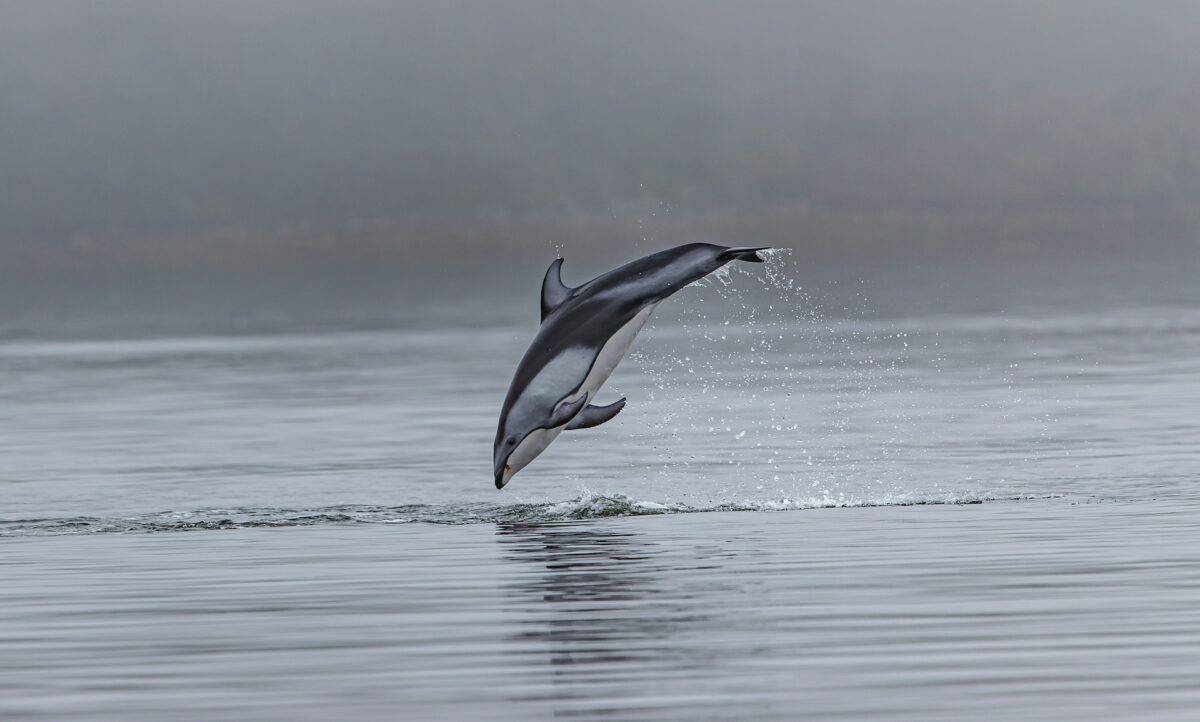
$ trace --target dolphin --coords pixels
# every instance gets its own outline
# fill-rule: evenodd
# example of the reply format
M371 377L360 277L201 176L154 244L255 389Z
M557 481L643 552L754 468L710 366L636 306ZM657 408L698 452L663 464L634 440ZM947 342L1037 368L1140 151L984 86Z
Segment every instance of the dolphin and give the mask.
M767 247L730 247L696 242L649 254L573 288L561 282L562 257L555 260L546 272L541 291L541 326L517 367L500 414L493 455L495 486L500 489L547 448L562 431L595 427L613 418L625 407L625 398L604 406L591 405L595 395L614 370L657 305L668 296L734 260L763 262L758 253Z

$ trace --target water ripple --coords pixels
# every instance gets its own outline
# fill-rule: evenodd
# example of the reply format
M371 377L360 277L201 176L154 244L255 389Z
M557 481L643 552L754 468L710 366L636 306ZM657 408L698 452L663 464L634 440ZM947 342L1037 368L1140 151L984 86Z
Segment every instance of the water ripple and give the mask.
M992 501L1014 501L1032 497L1014 496L1005 497L970 493L927 496L900 494L871 498L832 496L791 499L730 501L697 506L674 502L666 503L634 499L621 494L585 494L570 500L554 502L500 504L414 504L394 506L362 505L345 505L303 509L273 508L240 508L167 511L136 515L104 517L93 516L0 520L0 536L10 536L115 533L138 533L348 524L401 524L418 523L450 525L527 522L533 523L650 515L716 512L764 512L815 509L897 506L977 504Z

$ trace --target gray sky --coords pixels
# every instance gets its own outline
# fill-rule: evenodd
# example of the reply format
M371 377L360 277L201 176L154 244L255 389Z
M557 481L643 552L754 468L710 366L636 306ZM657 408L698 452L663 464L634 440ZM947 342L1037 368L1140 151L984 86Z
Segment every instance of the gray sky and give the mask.
M275 262L403 265L413 252L445 249L542 255L554 243L634 245L649 234L659 246L690 240L756 240L828 251L849 247L870 254L892 247L1024 248L1067 238L1114 244L1195 238L1200 178L1200 4L1188 2L630 2L306 2L302 0L171 2L0 1L0 247L12 268L202 267L244 269Z

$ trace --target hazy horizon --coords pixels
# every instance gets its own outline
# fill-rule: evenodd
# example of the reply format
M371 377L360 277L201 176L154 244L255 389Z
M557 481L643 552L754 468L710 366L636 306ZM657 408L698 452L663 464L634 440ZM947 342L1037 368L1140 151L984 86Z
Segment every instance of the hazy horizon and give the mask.
M305 274L333 267L351 277L384 269L403 279L434 253L454 254L468 268L540 260L557 248L603 248L596 259L693 240L792 246L817 263L922 257L1008 257L1196 248L1200 191L1200 7L1186 3L904 3L756 3L752 7L705 3L306 3L269 1L166 6L153 2L0 4L0 254L10 285L36 278Z

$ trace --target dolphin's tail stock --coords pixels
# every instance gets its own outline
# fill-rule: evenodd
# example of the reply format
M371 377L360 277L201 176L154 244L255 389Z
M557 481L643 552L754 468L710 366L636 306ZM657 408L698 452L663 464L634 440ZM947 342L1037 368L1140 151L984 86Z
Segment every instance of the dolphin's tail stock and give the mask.
M764 259L758 255L758 251L770 250L770 247L735 247L727 249L721 253L720 257L722 261L727 262L736 260L740 261L755 262L763 262Z

